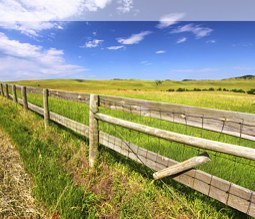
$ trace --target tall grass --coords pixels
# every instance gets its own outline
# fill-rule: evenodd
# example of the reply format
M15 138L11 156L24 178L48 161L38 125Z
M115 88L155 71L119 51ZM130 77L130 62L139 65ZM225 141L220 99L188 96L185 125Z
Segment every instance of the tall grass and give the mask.
M99 147L100 153L96 169L90 172L86 166L88 153L88 147L86 147L86 139L67 131L52 124L46 132L41 117L29 112L24 113L21 107L0 97L0 127L4 129L8 134L19 151L23 159L26 170L32 178L33 184L33 191L38 201L48 209L47 214L53 218L195 218L247 218L245 215L231 209L185 187L171 181L167 182L171 190L178 189L175 193L181 201L177 200L169 190L165 188L161 182L152 180L148 170L141 165L131 161L120 155L104 147ZM193 215L188 209L192 207Z
M206 151L186 145L168 141L153 137L140 133L100 122L99 126L101 130L122 139L175 160L182 161L199 154ZM207 151L211 157L211 162L201 166L199 169L252 190L255 190L255 184L254 182L255 174L254 170L255 166L255 162L248 160L218 153ZM100 107L100 112L119 118L153 127L202 138L248 147L255 148L254 142L236 137L192 127L188 126L146 117L116 110ZM49 98L49 102L50 110L57 113L84 124L88 125L89 119L88 115L89 113L89 105L55 98ZM28 99L33 103L42 106L41 95L28 94Z

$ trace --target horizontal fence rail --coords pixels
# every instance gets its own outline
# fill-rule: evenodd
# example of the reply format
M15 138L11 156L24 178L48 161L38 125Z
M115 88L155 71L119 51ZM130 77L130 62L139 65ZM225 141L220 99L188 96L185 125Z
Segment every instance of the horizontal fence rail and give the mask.
M178 182L204 194L255 218L255 192L220 178L196 169L192 168L176 175L171 178ZM172 132L155 128L116 118L100 113L92 106L91 116L95 119L126 128L168 140L190 145L204 149L232 155L236 157L240 157L252 160L255 160L255 149L213 141ZM24 107L45 117L45 112L49 112L48 119L77 133L87 138L91 137L90 127L44 108L49 106L45 103L43 108L31 103L27 101L27 92L44 95L44 104L47 100L48 96L68 100L89 104L91 95L82 93L59 91L54 90L44 91L40 88L25 87L16 85L11 94L7 91L11 91L10 87L0 84L1 95L12 99ZM155 171L160 171L175 165L179 164L179 162L140 147L125 140L115 137L98 129L98 136L92 136L98 138L99 143L122 155L142 164ZM243 124L253 126L255 120L253 120L255 115L251 114L240 113L214 110L202 108L198 112L197 107L179 106L175 104L173 108L177 114L178 106L180 111L184 110L187 115L195 114L200 112L209 117L215 112L214 116L220 118L224 118L229 121L236 121L242 119ZM116 104L120 103L123 111L123 105L133 104L132 113L137 105L144 103L144 112L149 111L150 108L156 107L155 102L135 100L116 97L110 97L102 95L93 95L94 101L90 102L99 106L109 107L113 109L117 109ZM157 103L160 109L170 110L169 108L172 104ZM15 89L21 92L21 98L18 98ZM254 136L254 132L251 133L250 137ZM131 109L126 106L126 110ZM159 118L155 114L154 118ZM164 119L161 114L160 119ZM222 114L219 112L227 112ZM146 113L142 114L146 116Z
M59 98L63 98L61 99L76 101L76 102L89 103L90 95L88 94L83 93L79 92L71 92L61 91L49 89L49 96Z
M99 105L113 109L121 110L132 113L172 122L183 124L194 127L222 133L255 141L255 115L253 114L237 112L233 112L224 110L219 110L197 107L166 103L119 97L115 97L103 95L100 95ZM89 94L78 92L71 92L49 89L49 96L89 104ZM42 93L42 88L36 88L28 87L27 89L33 93Z
M255 141L255 115L253 114L212 109L174 104L135 99L100 95L100 105L106 107L136 114L164 120L168 121L187 125L208 130L218 132L251 140Z
M252 191L207 173L197 170L192 169L184 173L173 178L176 181L204 194L251 216L255 217L255 192ZM143 164L155 171L158 171L174 165L179 163L178 162L142 148L105 133L100 132L99 136L100 143L121 154L133 160Z
M163 130L131 122L106 115L99 113L95 116L100 120L106 122L129 129L144 133L167 140L185 144L190 145L203 149L219 152L244 158L252 160L255 160L255 149L233 145L225 143L194 137Z

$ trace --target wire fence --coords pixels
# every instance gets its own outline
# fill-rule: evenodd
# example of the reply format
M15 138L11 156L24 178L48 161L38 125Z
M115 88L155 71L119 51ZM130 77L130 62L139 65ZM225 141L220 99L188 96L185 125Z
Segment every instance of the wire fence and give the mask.
M99 119L99 137L104 144L114 150L141 163L150 168L152 173L168 166L173 165L177 162L181 162L197 155L206 152L209 154L211 161L197 168L197 169L210 174L207 179L205 173L201 181L204 187L208 186L208 188L199 188L196 184L198 177L201 172L193 171L177 176L176 180L185 184L185 179L187 185L203 193L250 215L255 215L255 196L253 191L255 191L255 159L249 159L209 150L198 148L194 146L167 140L125 127L108 123ZM148 101L141 102L123 98L112 98L101 95L99 97L99 113L107 115L130 122L144 125L171 132L175 132L189 136L251 148L255 148L254 142L255 138L255 115L251 114L250 115L219 111L209 111L197 108L198 113L195 114L194 108L185 107L184 111L182 106L167 104L165 105L152 103ZM89 94L67 92L61 91L49 90L49 110L52 114L53 120L65 126L66 125L73 130L88 137L89 113ZM33 88L28 88L26 93L28 102L33 104L38 107L43 108L43 89ZM4 95L8 94L13 99L15 95L19 100L22 104L22 87L17 85L15 93L12 85L2 90L1 85L1 93ZM244 195L237 191L236 197L246 201L245 205L238 205L232 199L232 187L235 188L235 184L250 190ZM214 185L214 178L219 183L223 183L220 185ZM216 196L211 188L219 190ZM222 182L217 178L227 180ZM222 195L224 197L216 197Z

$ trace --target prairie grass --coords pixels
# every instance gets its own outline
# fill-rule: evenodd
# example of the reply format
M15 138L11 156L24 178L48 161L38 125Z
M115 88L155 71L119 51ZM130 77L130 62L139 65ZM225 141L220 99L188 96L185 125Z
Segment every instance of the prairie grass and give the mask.
M247 94L218 91L212 92L208 91L196 92L166 92L166 89L172 88L174 89L181 87L192 89L197 87L200 88L206 88L211 87L216 88L221 87L225 87L229 89L242 89L246 91L255 88L255 79L250 80L233 80L211 81L164 81L161 85L156 86L154 81L121 80L96 80L92 81L88 80L59 80L19 81L14 83L22 85L44 88L48 88L89 93L93 93L135 98L180 104L195 106L205 107L242 112L255 113L255 96Z
M255 113L255 96L239 93L215 92L193 92L177 93L163 92L151 82L141 81L95 81L78 81L74 80L52 81L35 81L20 82L21 84L32 86L36 84L42 87L75 91L83 91L89 93L105 94L174 103L236 111ZM178 161L181 161L196 155L204 151L185 145L158 139L133 131L100 122L100 129L111 134L152 151L166 156ZM255 191L254 172L255 165L254 161L250 161L243 159L208 151L212 161L200 167L200 169L207 172L252 190ZM249 147L255 148L254 142L222 134L185 126L184 125L167 122L119 111L106 109L101 107L100 112L113 116L127 120L159 128L189 135ZM88 123L88 114L89 110L88 105L54 98L49 98L50 110L87 125ZM241 88L247 90L254 87L254 81L235 81L212 82L211 81L200 84L206 87L215 87ZM195 208L201 210L200 218L207 218L212 207L201 209L201 197L198 193L188 190L188 197L193 200ZM119 208L123 209L119 215L125 217L137 211L149 218L151 214L147 214L142 206L137 209L133 208L127 203ZM28 100L38 106L42 106L42 99L41 95L33 94L28 94ZM108 212L105 214L112 214L114 211L112 206L105 205L103 211ZM135 204L145 196L136 197ZM210 206L212 201L206 198L205 202ZM180 188L180 185L174 183L174 189ZM183 86L182 82L176 82L178 87ZM121 197L127 194L120 189ZM103 156L108 156L108 153L113 153L103 148L107 153ZM185 85L196 86L190 82ZM238 215L237 218L244 217L244 215ZM116 198L116 204L121 200ZM180 210L172 209L173 211L180 212ZM216 214L216 218L223 217ZM119 157L115 153L114 157ZM235 211L231 211L232 213L235 214Z
M201 166L199 169L252 190L255 191L255 181L254 183L255 174L254 170L255 166L255 162L248 160L232 156L199 149L179 143L171 142L153 137L144 134L118 127L103 122L99 122L100 130L104 131L119 138L165 156L178 161L182 161L204 152L208 152L211 157L211 162ZM122 119L158 128L192 136L228 143L235 145L239 145L247 147L255 148L254 142L236 137L230 136L223 134L183 125L142 116L116 110L100 107L100 112ZM58 113L83 124L89 125L89 105L50 97L49 102L50 111ZM42 106L42 96L38 94L28 94L28 100L33 103L39 106Z
M89 171L88 166L88 151L87 140L51 123L51 127L47 130L44 129L43 122L40 116L30 112L24 113L21 107L8 100L4 99L0 96L0 125L11 138L14 144L17 148L23 160L25 168L31 177L33 186L33 194L42 206L48 210L48 214L55 218L165 218L248 218L245 215L233 210L194 191L172 181L167 181L169 187L178 196L181 201L177 200L169 190L165 188L161 182L152 180L150 173L146 168L104 147L99 147L100 153L96 169Z

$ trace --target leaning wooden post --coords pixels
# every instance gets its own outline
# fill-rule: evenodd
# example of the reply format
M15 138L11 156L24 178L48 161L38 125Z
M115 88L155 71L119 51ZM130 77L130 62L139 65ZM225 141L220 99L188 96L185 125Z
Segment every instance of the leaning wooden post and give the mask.
M23 103L23 107L26 112L28 110L27 95L26 91L26 87L22 86L21 89Z
M7 100L9 97L9 95L8 84L5 84L6 96Z
M159 171L154 173L153 176L154 179L160 179L167 176L170 176L182 173L183 172L196 167L202 164L206 163L210 161L210 158L208 154L207 153L203 153L203 154L197 156L189 159L180 163L174 165Z
M13 100L16 104L18 102L16 89L16 85L14 85L12 86L13 92Z
M94 167L97 154L98 150L99 140L99 136L98 121L95 116L98 111L99 111L98 106L98 95L92 94L90 96L90 103L89 122L89 165L90 167Z
M43 98L44 114L44 118L45 130L49 125L49 108L48 99L49 93L48 89L43 89Z
M1 95L4 96L3 85L1 82L0 87L1 91Z

